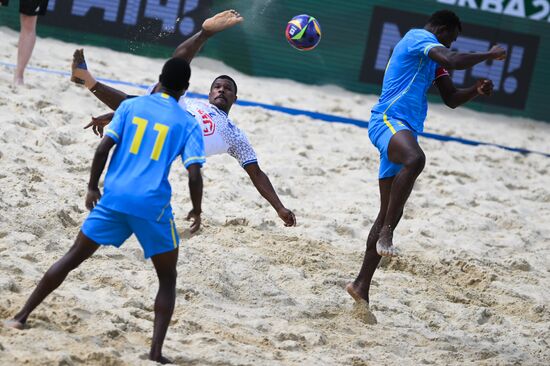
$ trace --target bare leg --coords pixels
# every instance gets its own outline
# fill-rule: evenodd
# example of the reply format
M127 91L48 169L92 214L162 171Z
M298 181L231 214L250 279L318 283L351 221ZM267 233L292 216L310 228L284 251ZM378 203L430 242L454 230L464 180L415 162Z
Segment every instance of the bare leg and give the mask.
M398 164L403 164L403 167L395 177L392 184L389 202L382 228L380 229L379 240L377 244L377 252L383 256L395 256L396 252L393 246L393 232L403 211L406 202L411 192L417 177L423 170L425 163L425 156L412 133L406 129L398 132L391 138L388 149L388 156L391 161Z
M14 84L18 85L22 85L24 81L24 71L31 57L36 40L36 30L37 16L31 16L20 14L20 31L18 47L17 65L14 76Z
M175 304L177 271L176 267L178 256L178 248L173 251L153 256L152 260L156 270L159 281L159 289L156 297L154 310L155 315L153 336L149 359L164 364L171 363L171 361L162 356L162 347L173 312Z
M50 267L44 275L20 312L17 313L12 320L6 322L5 325L15 328L22 329L32 311L52 292L62 283L70 271L78 267L81 263L92 255L99 247L95 242L88 238L80 231L73 245L65 255Z
M394 177L387 178L379 180L380 202L380 210L376 219L369 233L366 245L366 251L361 269L355 281L348 284L345 288L351 296L357 301L364 300L369 303L369 289L373 275L380 261L381 257L376 250L376 244L379 238L379 234L383 224L389 201L391 189Z
M97 81L89 71L84 55L83 49L76 49L73 55L73 60L71 68L71 81L77 84L83 85L87 88L101 101L113 110L116 110L123 101L129 96L121 91Z

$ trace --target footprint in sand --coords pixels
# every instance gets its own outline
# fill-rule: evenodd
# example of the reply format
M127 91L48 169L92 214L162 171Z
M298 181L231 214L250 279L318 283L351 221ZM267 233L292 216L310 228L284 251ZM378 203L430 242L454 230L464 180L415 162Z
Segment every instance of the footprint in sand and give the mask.
M55 138L55 141L62 146L66 146L74 144L76 141L71 135L63 133L59 133Z
M112 355L105 352L94 352L90 354L86 357L86 361L85 364L91 364L106 365L115 366L124 365L124 362L119 358L120 354L113 350Z
M513 259L508 259L504 261L506 266L514 270L522 271L527 272L531 270L531 266L527 260L520 258L515 258Z
M488 322L492 315L489 310L485 308L485 309L480 310L477 315L477 323L480 325L482 325Z
M288 349L284 347L296 348L294 347L300 348L301 344L305 343L306 339L304 336L298 335L294 333L292 333L282 332L282 333L277 334L276 339L279 343L279 348Z
M230 219L226 219L224 226L248 226L248 220L245 218L241 218L237 217L237 218Z
M39 260L32 254L28 253L22 256L21 257L21 258L26 260L32 263L37 263Z
M63 209L59 211L58 210L57 215L61 222L62 226L66 228L70 227L74 227L78 225L78 223L71 217L67 211Z
M52 106L52 103L49 102L44 100L40 100L34 103L35 110L36 109L41 109L46 108Z
M291 351L298 351L302 349L302 345L298 342L290 340L285 340L287 341L283 341L278 344L277 348L284 350Z
M17 285L13 279L5 278L0 280L0 291L5 292L3 291L7 291L15 293L19 293L19 289Z

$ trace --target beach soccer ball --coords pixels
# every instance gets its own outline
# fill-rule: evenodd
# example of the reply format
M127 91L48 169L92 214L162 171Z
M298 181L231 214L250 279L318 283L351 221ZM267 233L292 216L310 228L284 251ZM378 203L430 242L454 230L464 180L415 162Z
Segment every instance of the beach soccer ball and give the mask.
M285 35L290 45L299 50L304 51L311 50L317 46L321 38L321 28L319 23L315 18L305 14L304 14L293 17L288 23L285 31Z

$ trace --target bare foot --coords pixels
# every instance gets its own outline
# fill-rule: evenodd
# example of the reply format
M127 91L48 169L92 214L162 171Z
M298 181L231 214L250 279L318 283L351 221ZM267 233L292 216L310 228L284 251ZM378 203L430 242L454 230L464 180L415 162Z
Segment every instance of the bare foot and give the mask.
M381 229L379 237L376 246L377 253L381 256L386 257L393 257L398 255L397 249L393 244L392 239L393 235L389 227L385 227Z
M227 10L217 14L212 17L205 20L202 25L202 29L209 35L215 34L231 27L243 21L244 19L238 12L232 9L233 10Z
M21 86L24 85L24 79L21 77L14 77L13 81L13 85L17 86Z
M362 299L354 303L353 310L354 315L366 324L373 325L378 323L376 318L374 314L370 310L368 302L367 302L363 299Z
M25 324L24 324L19 321L14 319L10 319L3 322L4 327L8 328L12 328L20 330L23 330L25 326Z
M156 362L163 364L172 364L173 362L165 357L161 355L159 356L155 356L157 357L150 356L149 359Z
M76 49L73 55L73 59L71 67L71 81L77 84L84 85L88 88L91 88L96 82L92 75L88 70L83 51L83 49Z
M373 313L370 311L369 304L357 291L352 281L346 285L346 290L355 301L353 308L353 312L355 316L365 323L370 325L377 324L377 320Z
M365 301L367 301L363 298L362 298L360 294L356 291L355 286L352 281L346 285L346 288L345 288L348 293L356 302Z

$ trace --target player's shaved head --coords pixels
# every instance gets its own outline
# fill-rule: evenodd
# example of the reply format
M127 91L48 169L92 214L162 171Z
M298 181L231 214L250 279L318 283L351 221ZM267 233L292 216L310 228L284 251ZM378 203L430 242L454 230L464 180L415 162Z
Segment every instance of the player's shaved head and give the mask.
M454 30L456 29L460 32L462 31L462 27L461 22L458 16L453 12L449 10L441 10L432 14L428 21L428 25L436 27L440 27L442 26L446 27L450 30Z
M178 92L188 89L191 72L188 62L180 58L170 58L164 65L161 73L159 77L159 81L161 82L162 86L170 90Z

